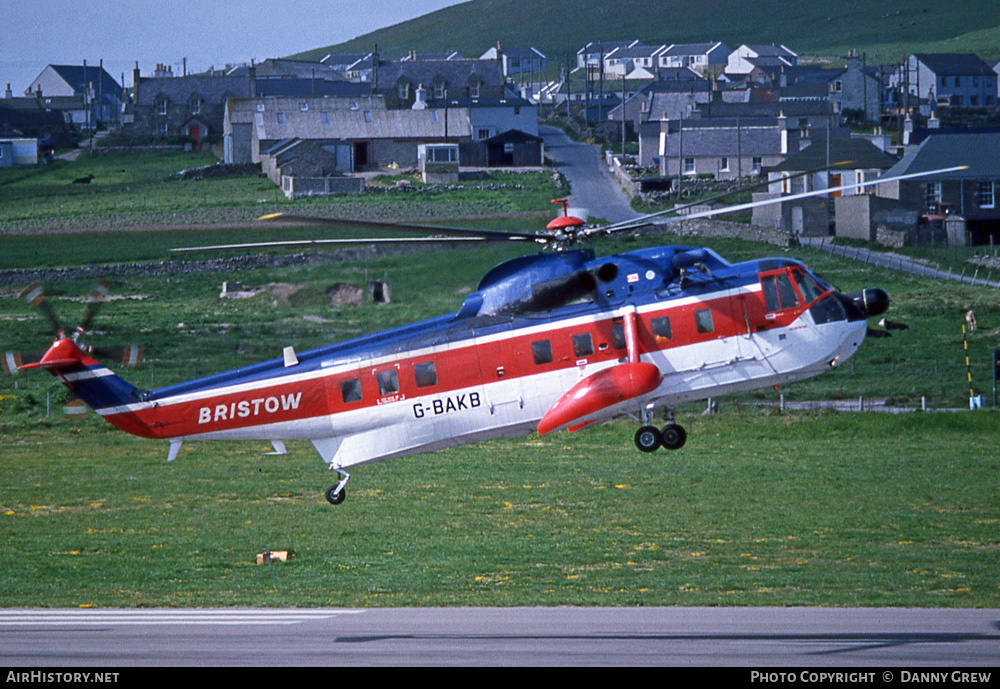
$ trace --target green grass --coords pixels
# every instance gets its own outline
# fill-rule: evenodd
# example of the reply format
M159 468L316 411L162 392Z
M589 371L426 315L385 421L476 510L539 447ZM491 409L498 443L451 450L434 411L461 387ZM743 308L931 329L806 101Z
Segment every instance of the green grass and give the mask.
M172 173L217 162L210 153L151 153L82 155L76 162L56 161L47 166L0 170L0 237L56 230L96 230L143 226L149 230L187 226L210 229L251 221L266 213L290 211L347 218L416 218L512 215L523 215L543 209L550 218L555 210L547 202L565 191L550 173L493 173L482 179L465 180L448 188L424 184L408 175L409 189L389 188L360 195L317 197L289 201L270 180L255 174L197 180L175 181ZM121 241L146 244L145 234L123 235ZM90 184L73 184L73 180L93 175ZM13 267L8 258L0 267Z
M572 435L500 441L356 468L345 504L329 507L320 494L331 478L308 443L291 442L288 457L266 456L266 443L189 443L174 463L165 463L166 444L123 436L95 420L39 427L0 441L0 526L4 535L5 559L0 596L6 606L248 606L671 605L996 606L1000 597L1000 570L997 559L1000 501L995 478L1000 427L994 412L957 415L725 415L690 418L688 446L674 454L642 455L631 446L632 424L613 424ZM267 548L293 552L289 562L256 567L255 555Z
M900 62L910 51L975 52L985 59L1000 58L1000 10L992 0L976 0L960 3L929 0L916 4L902 0L882 0L862 5L848 0L835 0L823 4L789 3L767 0L750 3L737 0L680 0L669 3L652 4L635 0L622 0L614 4L557 0L541 3L525 0L473 0L364 35L340 45L320 47L295 56L315 60L329 53L370 51L375 43L385 56L399 58L409 50L428 53L452 48L469 58L476 58L499 41L508 46L538 48L557 67L589 41L640 40L649 45L721 41L734 50L741 44L785 44L800 55L841 58L853 49L866 51L872 63Z

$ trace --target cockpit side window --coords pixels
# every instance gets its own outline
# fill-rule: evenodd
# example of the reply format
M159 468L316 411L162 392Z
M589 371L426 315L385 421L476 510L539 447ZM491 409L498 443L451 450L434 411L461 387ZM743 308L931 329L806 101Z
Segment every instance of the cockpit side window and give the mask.
M771 312L794 308L801 304L799 297L788 274L784 272L761 277L761 283L764 294L766 311Z

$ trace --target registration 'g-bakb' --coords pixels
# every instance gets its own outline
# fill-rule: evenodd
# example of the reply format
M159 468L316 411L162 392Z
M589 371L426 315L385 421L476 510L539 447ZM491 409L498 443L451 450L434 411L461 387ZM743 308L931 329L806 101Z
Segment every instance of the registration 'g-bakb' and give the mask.
M591 229L565 210L543 233L503 233L390 223L391 228L446 236L447 241L520 241L562 249L514 258L491 269L455 313L299 353L289 346L273 360L154 390L141 391L92 358L77 341L85 326L67 336L48 307L41 310L53 321L56 339L40 361L20 368L45 367L113 425L134 435L169 440L168 460L176 459L183 441L198 439L264 439L282 453L286 439L307 439L341 478L325 495L335 505L343 500L350 466L494 438L580 429L624 415L641 419L633 440L640 450L679 449L687 432L673 420L673 405L802 380L839 366L858 349L866 335L867 319L888 309L889 296L877 287L842 294L800 262L782 257L730 263L709 248L662 246L598 258L592 249L570 249L578 240L634 230L650 218ZM687 219L796 199L786 196L738 206L686 214ZM858 187L949 171L929 171L852 185ZM44 304L44 291L35 285L24 292L35 306ZM834 187L797 196L827 195L847 187ZM654 411L665 412L666 426L653 425Z

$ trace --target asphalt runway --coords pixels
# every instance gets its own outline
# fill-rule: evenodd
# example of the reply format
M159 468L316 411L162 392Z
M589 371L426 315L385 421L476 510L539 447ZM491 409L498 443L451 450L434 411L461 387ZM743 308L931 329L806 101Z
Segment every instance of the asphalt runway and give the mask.
M882 682L919 667L983 668L985 674L1000 660L1000 609L677 608L502 608L332 609L290 609L0 610L0 665L9 668L70 667L89 668L241 666L245 667L364 666L688 666L719 667L880 668L873 681Z

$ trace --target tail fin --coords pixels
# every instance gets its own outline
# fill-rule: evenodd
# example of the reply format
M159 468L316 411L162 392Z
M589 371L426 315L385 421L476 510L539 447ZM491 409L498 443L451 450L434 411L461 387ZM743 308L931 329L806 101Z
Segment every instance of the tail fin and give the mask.
M39 362L22 366L21 369L44 368L61 380L69 389L90 407L119 429L144 437L157 437L161 436L135 413L143 404L145 393L121 378L80 349L72 339L61 336L52 345Z

